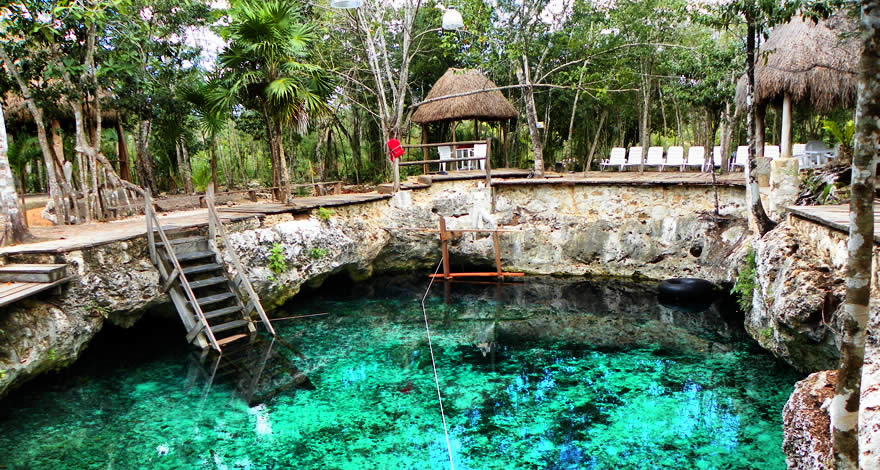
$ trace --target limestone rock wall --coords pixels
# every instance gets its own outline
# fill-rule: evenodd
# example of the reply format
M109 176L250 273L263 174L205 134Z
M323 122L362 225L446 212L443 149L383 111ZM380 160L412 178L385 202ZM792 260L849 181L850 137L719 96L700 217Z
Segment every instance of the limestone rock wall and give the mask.
M689 186L498 186L494 193L473 180L436 184L423 191L400 193L390 200L334 208L331 216L323 219L316 214L274 215L237 222L227 227L231 241L268 310L280 306L293 297L306 282L316 286L335 273L362 280L376 271L434 270L439 260L440 246L437 233L385 229L389 227L436 229L438 214L446 217L451 230L502 225L521 231L501 236L501 255L505 269L541 274L645 276L657 279L680 276L702 277L718 282L729 282L745 250L746 231L742 188L719 188L722 220L706 217L714 208L712 188ZM68 262L68 274L77 276L57 295L44 295L0 308L0 397L39 374L73 363L106 321L128 328L147 312L177 316L167 296L159 292L158 273L149 260L145 239L133 239L65 253L8 257L8 262ZM463 234L452 241L450 249L454 267L495 264L492 237L479 234ZM271 249L278 244L285 268L273 271L270 266ZM182 327L168 334L185 334Z

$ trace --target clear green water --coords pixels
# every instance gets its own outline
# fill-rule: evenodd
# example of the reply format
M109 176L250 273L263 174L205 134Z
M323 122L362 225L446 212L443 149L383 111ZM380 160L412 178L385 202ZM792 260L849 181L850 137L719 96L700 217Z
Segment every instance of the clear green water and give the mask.
M154 321L132 331L104 335L70 371L37 382L0 403L0 469L283 469L443 469L449 466L418 299L425 284L420 280L382 280L355 288L338 288L296 303L285 314L327 312L331 315L276 322L280 335L299 355L278 344L272 345L273 360L250 366L251 375L218 377L207 387L213 363L209 357L203 366L182 342L179 324ZM450 303L445 302L442 285L433 289L428 306L456 469L784 469L780 411L798 376L747 341L741 332L724 322L716 309L698 313L681 312L656 304L649 285L534 280L517 287L452 286ZM249 406L239 391L243 389L274 396L265 403ZM242 386L258 370L263 372L255 387Z

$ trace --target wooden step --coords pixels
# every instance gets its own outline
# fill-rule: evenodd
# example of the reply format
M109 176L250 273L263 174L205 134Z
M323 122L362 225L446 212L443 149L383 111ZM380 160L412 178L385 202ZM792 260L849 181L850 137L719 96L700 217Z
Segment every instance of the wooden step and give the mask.
M241 319L242 320L236 320L211 327L211 332L216 333L236 328L241 327L247 325L250 321Z
M187 237L172 239L168 241L172 245L176 245L190 243L194 243L207 240L207 238L203 236L195 236L191 237ZM165 242L160 241L155 244L158 246L164 246Z
M0 282L16 282L47 283L54 282L64 277L66 264L8 264L10 265L0 266Z
M182 262L211 257L212 257L216 254L213 251L208 250L204 251L197 251L188 253L178 254L177 256L178 260Z
M234 293L230 292L225 293L217 294L196 299L198 303L201 306L209 305L215 303L221 302L230 299L237 297Z
M209 272L218 270L223 268L223 266L214 262L209 264L201 265L189 267L183 269L183 274L188 275Z
M235 306L227 307L207 312L203 312L206 319L210 319L219 317L233 313L237 312L241 312L241 308L237 305Z
M227 281L226 277L220 276L214 277L202 280L194 281L189 283L191 288L194 289L210 286L214 285L221 284Z
M250 335L246 334L237 334L225 338L219 339L217 341L218 346L224 346L224 345L240 339L246 338Z

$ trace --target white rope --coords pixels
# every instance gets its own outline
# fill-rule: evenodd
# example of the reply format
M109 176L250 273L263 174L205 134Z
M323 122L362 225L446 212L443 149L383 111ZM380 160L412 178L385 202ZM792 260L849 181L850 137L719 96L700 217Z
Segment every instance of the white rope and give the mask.
M446 420L444 411L442 398L432 344L428 319L425 306L425 301L433 283L434 278L439 271L442 264L442 259L430 281L426 291L421 301L421 305L425 322L426 331L430 354L431 358L434 377L438 398L440 410L446 442L450 466L451 470L455 470Z

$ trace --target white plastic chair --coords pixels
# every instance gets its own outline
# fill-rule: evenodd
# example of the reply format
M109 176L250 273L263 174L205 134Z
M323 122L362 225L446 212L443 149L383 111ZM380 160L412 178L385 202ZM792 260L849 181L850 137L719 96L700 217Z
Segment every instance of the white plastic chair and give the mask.
M441 163L440 164L440 171L445 172L447 171L446 167L446 163L442 163L445 161L448 161L452 159L451 152L451 147L447 146L438 146L438 151Z
M675 167L679 169L679 171L683 171L685 162L684 159L684 151L683 147L679 146L673 146L668 148L667 152L667 156L665 166L670 167Z
M738 146L736 152L735 158L731 160L729 170L734 171L737 167L741 167L744 171L747 164L748 166L748 146Z
M687 161L684 166L686 168L693 167L697 167L701 172L705 170L706 165L705 156L705 148L701 146L695 146L689 148Z
M600 171L609 166L618 166L621 171L626 163L626 149L621 147L612 148L608 159L600 161Z
M657 146L653 147L649 147L645 163L645 166L654 166L658 167L659 171L662 171L665 164L663 156L664 152L663 147Z
M636 147L631 147L629 150L628 158L625 164L621 166L622 171L627 166L638 166L642 165L642 147L638 146Z
M475 158L484 158L475 162L479 165L479 169L485 171L485 162L486 164L485 158L487 158L487 144L474 144L472 156Z
M765 145L764 150L764 157L773 160L780 158L780 147L776 145Z
M806 151L806 144L793 144L792 149L792 157L797 159L799 163L799 169L807 169L812 168L812 163L807 156Z

